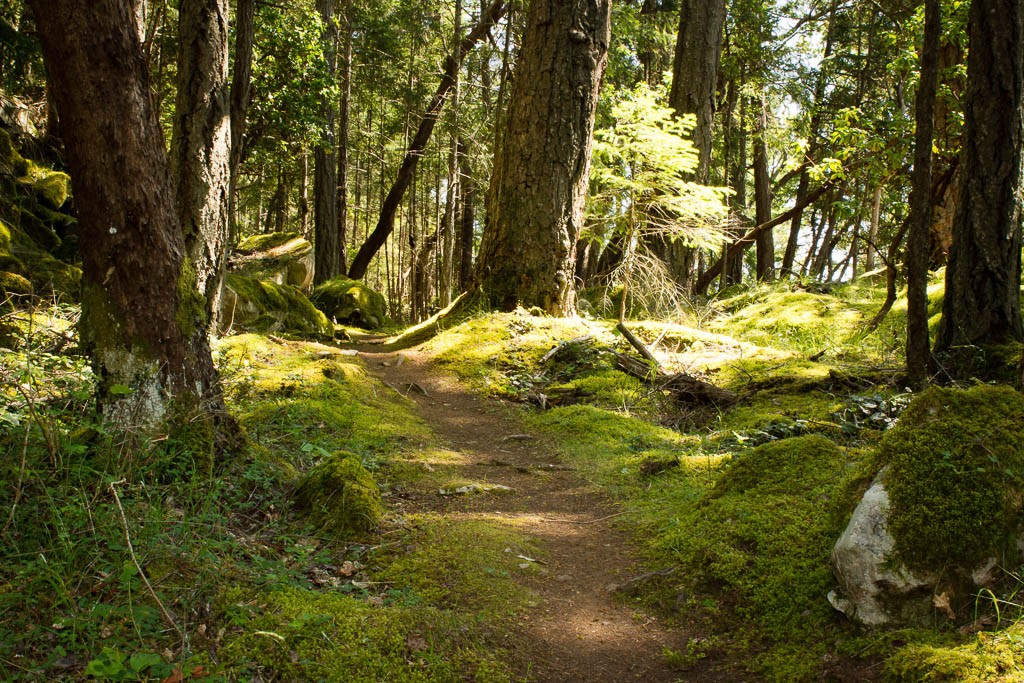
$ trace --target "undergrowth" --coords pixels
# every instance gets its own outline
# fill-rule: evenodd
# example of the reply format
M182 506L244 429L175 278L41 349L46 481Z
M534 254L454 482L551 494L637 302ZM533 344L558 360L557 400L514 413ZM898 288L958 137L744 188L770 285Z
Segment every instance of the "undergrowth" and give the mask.
M504 548L524 545L517 530L482 521L474 531L475 552L468 552L443 518L425 517L409 520L391 510L378 525L321 532L321 523L295 509L293 491L317 465L341 452L358 463L361 486L379 488L386 504L420 458L437 452L428 429L409 413L407 400L368 377L359 361L330 346L244 335L221 340L215 351L230 406L248 437L247 449L210 480L190 472L180 444L110 431L92 420L93 377L84 359L76 355L70 308L10 314L4 319L15 342L0 352L0 386L6 403L0 414L0 447L12 456L0 462L0 551L7 561L0 568L0 666L6 680L189 680L200 681L284 680L393 681L512 680L507 656L495 630L529 599L509 581L488 581L488 592L463 578L518 571ZM440 572L437 557L451 558Z

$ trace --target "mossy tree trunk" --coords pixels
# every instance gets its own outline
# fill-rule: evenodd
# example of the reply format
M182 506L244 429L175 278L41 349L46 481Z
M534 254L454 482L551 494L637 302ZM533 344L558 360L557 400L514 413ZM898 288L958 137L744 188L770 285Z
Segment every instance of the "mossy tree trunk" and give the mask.
M518 305L537 306L554 315L575 314L574 251L580 233L591 158L593 129L599 89L607 59L610 27L610 0L533 0L529 6L526 28L488 199L488 217L480 253L477 277L491 303L507 310Z
M182 0L179 9L178 87L171 149L172 172L177 185L178 209L185 242L186 254L194 271L198 290L205 298L209 329L215 329L224 277L229 233L231 114L228 62L229 41L227 0Z
M960 197L953 224L953 240L947 268L943 309L935 350L944 351L960 346L985 346L1024 338L1020 313L1021 243L1022 144L1024 137L1024 5L1021 0L973 0L969 14L970 38L964 124Z
M205 302L197 290L195 275L185 258L185 245L175 199L175 189L156 111L152 104L149 80L141 44L135 29L131 3L126 0L32 0L47 68L55 87L52 92L63 119L68 163L72 174L79 217L83 279L81 332L83 345L90 353L98 380L98 404L103 417L115 426L152 432L165 429L169 420L202 417L191 425L229 430L233 425L226 416L219 380L211 358L206 328Z

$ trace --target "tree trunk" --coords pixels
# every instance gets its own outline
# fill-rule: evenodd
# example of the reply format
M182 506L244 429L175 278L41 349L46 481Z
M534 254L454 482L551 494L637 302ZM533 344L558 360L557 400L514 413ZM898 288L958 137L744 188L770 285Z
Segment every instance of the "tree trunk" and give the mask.
M486 296L498 307L509 311L517 305L537 306L554 315L575 314L574 250L582 226L584 201L588 183L593 131L599 88L606 63L610 32L610 0L533 0L528 9L527 25L500 149L496 155L492 182L488 198L488 213L477 276Z
M939 41L941 36L940 0L925 0L925 30L921 58L920 79L916 99L916 115L915 151L910 204L910 222L907 253L908 291L906 358L909 383L915 390L920 388L927 382L930 353L927 307L927 293L929 242L929 233L932 220L931 193L931 177L934 110L937 82Z
M1024 86L1024 8L1020 0L974 0L969 11L970 37L964 123L960 196L953 228L953 242L946 274L946 286L942 316L935 349L945 351L957 346L982 346L1023 338L1019 299L1021 272L1021 152L1024 112L1021 99Z
M341 90L339 108L337 168L337 213L339 252L339 273L346 273L348 264L347 252L348 232L348 191L349 141L353 53L352 0L344 0L343 15L344 28L342 48L341 81Z
M462 168L461 172L462 210L460 227L459 292L465 292L469 287L472 276L476 191L476 183L472 175L472 170L466 152L466 146L465 141L460 141L461 152L460 157Z
M324 121L320 139L314 151L314 284L322 284L341 274L341 248L339 240L337 209L337 183L335 151L335 107L333 102L323 101L322 106ZM324 26L321 40L329 74L335 76L337 31L333 10L334 0L316 0L316 6Z
M395 181L383 201L377 225L360 248L353 260L348 275L355 280L364 277L371 261L384 244L394 228L396 212L413 177L416 166L429 140L448 95L455 82L461 60L489 31L503 14L506 8L504 0L494 0L472 31L462 40L456 52L446 57L442 79L427 108L412 141L409 145Z
M756 223L760 225L768 223L771 219L771 200L770 181L767 164L767 150L765 136L767 125L767 113L765 103L762 98L758 104L756 113L757 121L754 143L754 178ZM759 232L756 238L756 277L758 281L771 281L774 275L774 248L773 231L769 229Z
M90 353L98 383L98 405L105 420L118 426L155 433L172 421L179 426L194 418L195 424L232 425L226 414L217 373L212 362L206 328L205 303L198 292L194 275L185 262L185 245L160 124L151 100L149 79L128 1L122 0L33 0L45 61L55 87L53 93L65 122L65 141L79 215L83 277L81 332L83 347ZM202 462L201 471L213 465Z
M712 144L712 130L725 12L725 0L681 0L680 24L678 30L671 90L669 100L671 105L679 114L690 113L696 115L696 126L694 130L694 142L699 154L699 162L695 180L706 184L709 174Z
M205 297L209 328L215 331L223 282L229 234L230 146L230 92L228 82L228 0L182 0L179 10L178 89L171 148L171 168L176 184L180 222L183 232L187 257L195 273L198 291Z
M251 79L254 37L255 0L237 0L235 35L236 40L230 96L231 142L230 161L229 215L230 229L233 234L237 234L237 217L236 200L239 168L243 157L247 112L251 96Z

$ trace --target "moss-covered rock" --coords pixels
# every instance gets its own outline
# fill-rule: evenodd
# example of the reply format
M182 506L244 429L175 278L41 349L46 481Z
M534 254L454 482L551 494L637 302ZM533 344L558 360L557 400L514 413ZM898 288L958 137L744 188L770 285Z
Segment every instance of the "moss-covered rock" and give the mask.
M877 464L891 467L885 482L892 501L891 527L900 559L912 569L931 570L954 567L970 571L990 557L1020 559L1016 544L1022 521L1021 489L1024 484L1024 396L1008 387L982 385L966 390L933 387L921 394L903 413L896 427L887 432L879 446Z
M0 270L0 304L1 306L8 297L30 295L32 292L32 284L28 279L18 274Z
M49 297L55 295L77 301L82 271L77 267L54 257L42 248L23 230L8 224L0 220L0 270L19 276L31 283L32 289L37 295Z
M333 336L333 326L323 313L314 307L306 297L297 288L238 274L229 274L226 278L220 313L221 333L236 328L264 332L290 332L309 335Z
M312 295L312 301L317 307L339 323L374 329L378 328L386 322L386 304L382 295L361 282L343 277L338 277L316 287Z
M312 523L324 531L340 535L346 535L369 532L379 524L383 511L380 494L376 481L357 456L340 450L329 457L310 471L295 491L295 505L308 515Z
M26 186L43 202L52 209L60 209L71 195L71 179L66 173L49 169L35 164L29 163L26 174L19 179L20 183Z
M314 252L311 243L296 232L279 232L252 236L245 239L239 244L231 258L231 269L236 272L282 285L290 285L306 291L312 282L314 270Z
M932 387L918 396L902 414L897 425L881 438L874 460L874 469L880 473L861 501L835 547L832 560L841 591L829 596L834 606L865 624L930 624L935 618L955 620L966 615L980 587L994 586L1001 577L996 566L1019 567L1024 501L1020 493L1024 480L1024 396L1007 387L981 385L965 390Z

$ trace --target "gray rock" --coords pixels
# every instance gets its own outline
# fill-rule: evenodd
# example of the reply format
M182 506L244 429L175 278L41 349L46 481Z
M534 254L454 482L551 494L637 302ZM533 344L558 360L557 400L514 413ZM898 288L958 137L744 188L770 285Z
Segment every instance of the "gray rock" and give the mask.
M925 589L934 583L935 578L918 576L906 569L894 556L895 542L888 529L889 497L884 485L884 477L887 470L883 469L858 504L846 528L833 548L831 560L834 573L840 585L840 592L830 591L828 598L833 607L862 624L872 626L886 625L900 618L894 612L893 606L900 596L907 596Z

